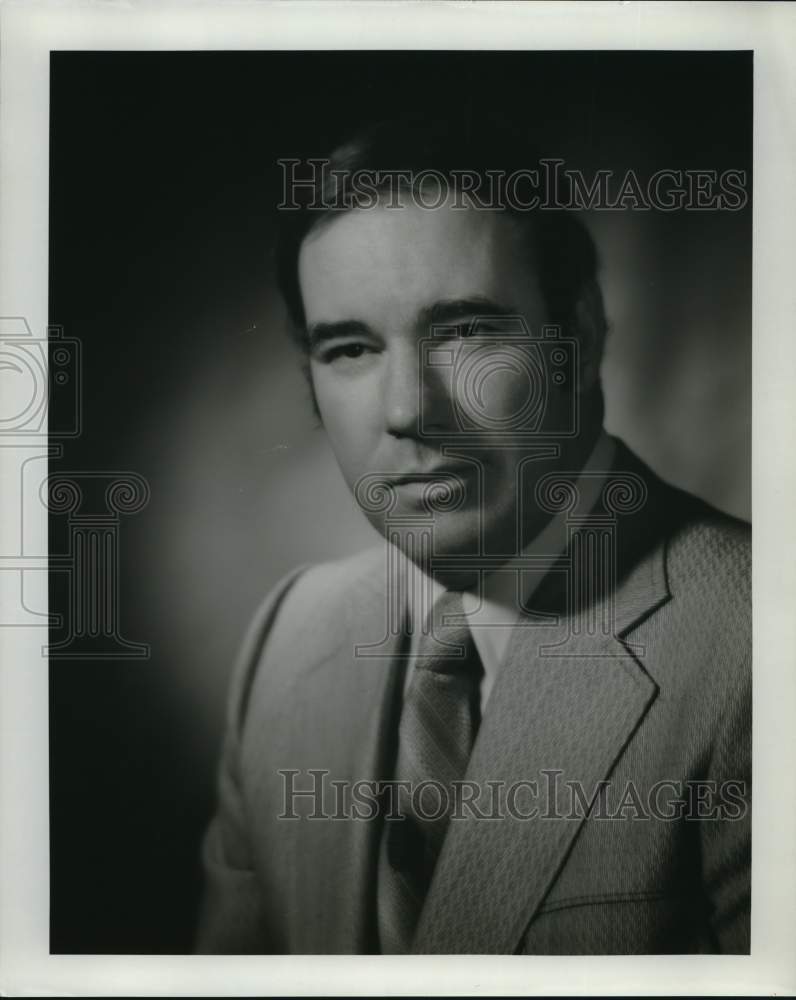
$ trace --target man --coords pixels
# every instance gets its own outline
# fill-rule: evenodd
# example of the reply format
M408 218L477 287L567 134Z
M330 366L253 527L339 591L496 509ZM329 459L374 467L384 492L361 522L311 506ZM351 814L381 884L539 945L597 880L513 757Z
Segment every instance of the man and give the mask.
M280 280L307 358L312 397L344 476L384 543L348 560L296 571L274 588L253 625L234 676L220 776L219 809L203 843L206 891L197 939L200 951L250 953L634 953L748 951L750 880L750 619L748 527L663 482L604 429L599 368L606 328L592 242L581 222L551 206L540 163L510 126L465 118L462 122L389 121L338 150L301 209L289 213L281 247ZM500 194L477 183L507 178Z

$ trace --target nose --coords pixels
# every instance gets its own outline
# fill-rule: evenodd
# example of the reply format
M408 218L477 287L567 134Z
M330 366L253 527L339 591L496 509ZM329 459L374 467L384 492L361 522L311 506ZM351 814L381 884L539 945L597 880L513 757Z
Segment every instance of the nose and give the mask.
M417 437L420 433L420 420L421 374L417 344L409 342L396 347L391 351L382 388L386 429L390 434L400 437Z

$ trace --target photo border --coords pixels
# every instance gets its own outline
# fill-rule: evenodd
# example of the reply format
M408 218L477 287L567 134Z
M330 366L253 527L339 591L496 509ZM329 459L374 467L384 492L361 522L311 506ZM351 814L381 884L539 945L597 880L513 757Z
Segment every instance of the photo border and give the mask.
M796 991L796 850L795 744L796 694L796 568L792 503L796 492L793 429L796 425L796 342L792 330L796 307L792 222L795 207L792 96L796 89L796 10L786 4L410 3L206 3L100 7L62 3L5 4L0 25L0 297L5 315L25 316L36 337L47 329L50 50L415 49L754 49L753 487L754 715L753 747L754 777L752 949L751 956L460 956L241 956L49 956L48 668L41 652L47 628L0 628L0 989L9 994L33 991L120 995L369 994L632 994L657 995L790 993ZM31 507L41 551L47 551L47 511ZM36 607L47 607L46 574L40 573L29 589ZM8 541L17 525L3 512L0 540ZM0 473L7 482L14 465L0 447Z

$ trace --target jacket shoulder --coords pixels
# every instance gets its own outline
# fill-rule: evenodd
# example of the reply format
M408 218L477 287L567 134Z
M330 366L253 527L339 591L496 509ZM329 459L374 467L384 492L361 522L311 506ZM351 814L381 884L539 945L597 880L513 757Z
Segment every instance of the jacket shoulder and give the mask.
M300 566L285 575L272 587L255 612L240 647L230 684L228 712L229 722L238 727L242 725L254 688L266 685L276 696L280 689L293 683L302 665L314 665L334 654L346 638L350 607L356 605L357 594L373 592L384 577L384 545L374 547L339 560Z
M702 672L710 673L710 663L726 685L732 676L745 685L750 677L752 616L751 585L751 526L745 521L722 512L705 501L663 480L622 442L617 439L618 468L633 471L645 482L647 492L644 504L625 522L625 548L636 571L641 567L657 566L663 575L660 584L667 596L653 622L660 635L667 635L668 672L679 643L684 663L699 664ZM652 647L664 648L657 641Z
M751 524L723 513L706 503L675 490L680 496L676 501L686 514L675 522L667 540L667 570L670 586L673 590L703 590L707 599L709 590L732 605L748 604L751 598Z
M384 544L375 546L340 559L301 567L299 571L294 571L294 581L279 618L286 623L297 609L309 605L317 608L329 606L330 614L337 613L351 590L379 579L385 565Z
M720 512L714 508L685 494L681 509L689 515L677 519L665 542L665 569L671 601L663 610L664 619L669 622L672 643L678 644L683 662L688 664L691 680L716 691L723 690L725 697L747 704L750 697L752 659L751 529L748 523Z

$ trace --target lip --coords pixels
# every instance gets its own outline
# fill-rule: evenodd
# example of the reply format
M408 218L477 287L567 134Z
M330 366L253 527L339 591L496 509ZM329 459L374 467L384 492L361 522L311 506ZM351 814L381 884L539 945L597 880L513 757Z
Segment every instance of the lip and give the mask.
M386 476L384 480L392 485L405 485L415 483L425 484L437 481L461 480L466 478L473 472L470 466L447 466L420 471L411 471L404 473Z

